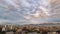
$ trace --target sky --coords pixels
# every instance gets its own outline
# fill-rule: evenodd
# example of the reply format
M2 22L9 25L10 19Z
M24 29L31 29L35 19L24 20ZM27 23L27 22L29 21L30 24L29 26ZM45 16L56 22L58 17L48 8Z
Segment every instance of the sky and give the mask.
M55 4L52 3L51 5L51 0L0 0L0 23L8 23L21 24L39 24L47 22L60 22L60 14L59 10L60 12L59 8L60 10L59 6L60 6L58 1L60 0L58 0Z

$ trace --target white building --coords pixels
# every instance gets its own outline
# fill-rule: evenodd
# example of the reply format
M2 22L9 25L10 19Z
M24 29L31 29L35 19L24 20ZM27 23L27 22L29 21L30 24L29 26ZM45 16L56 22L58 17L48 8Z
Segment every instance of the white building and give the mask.
M6 32L6 34L14 34L14 32L10 31L12 32Z

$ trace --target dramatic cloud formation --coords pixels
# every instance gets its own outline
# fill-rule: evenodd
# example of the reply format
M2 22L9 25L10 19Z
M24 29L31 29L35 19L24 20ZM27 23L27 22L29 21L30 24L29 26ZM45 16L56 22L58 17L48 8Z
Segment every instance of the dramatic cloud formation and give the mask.
M0 23L7 23L5 22L9 23L20 24L38 24L46 22L60 22L60 13L59 10L60 12L59 8L60 10L59 6L60 6L58 1L60 0L56 1L58 2L54 1L57 3L53 4L52 5L51 0L0 0ZM52 2L53 2L53 1L52 0ZM56 10L56 8L57 8L57 9Z

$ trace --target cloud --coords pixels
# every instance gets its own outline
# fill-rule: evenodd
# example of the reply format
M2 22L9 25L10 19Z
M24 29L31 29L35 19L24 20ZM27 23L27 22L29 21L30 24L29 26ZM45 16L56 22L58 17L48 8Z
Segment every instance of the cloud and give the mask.
M10 0L4 0L6 1L2 0L3 1L0 0L1 1L0 4L0 23L4 23L8 22L8 23L21 24L37 24L45 22L60 22L60 18L57 17L60 16L60 15L56 16L55 14L53 15L51 14L53 14L51 10L51 6L49 0L48 2L45 0L19 0L19 2L20 3L18 3L13 0L14 1ZM42 3L41 4L41 2L42 2ZM57 10L56 9L56 11L57 11ZM51 12L50 13L50 11L51 11ZM57 14L58 14L58 13L57 12ZM54 18L54 16L55 16L55 17ZM56 21L56 19L57 19L57 20ZM18 1L18 0L17 0L17 1Z

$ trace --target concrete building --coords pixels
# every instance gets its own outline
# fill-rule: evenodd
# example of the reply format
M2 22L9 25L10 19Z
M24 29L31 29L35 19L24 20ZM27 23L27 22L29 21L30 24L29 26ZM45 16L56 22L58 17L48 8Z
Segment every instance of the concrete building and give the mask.
M14 32L10 31L12 32L6 32L6 34L14 34Z
M46 34L59 34L56 32L49 32Z
M39 34L41 33L33 32L31 33L27 33L30 34Z

